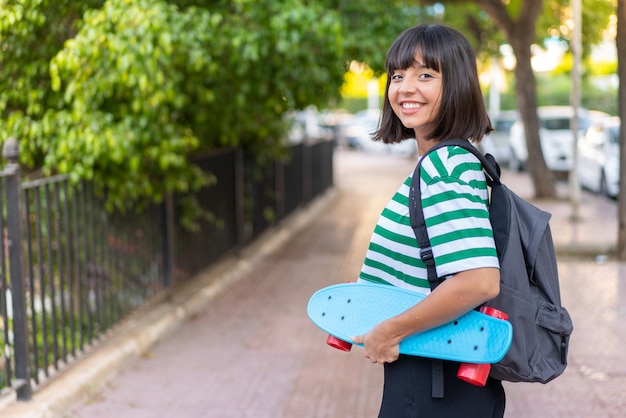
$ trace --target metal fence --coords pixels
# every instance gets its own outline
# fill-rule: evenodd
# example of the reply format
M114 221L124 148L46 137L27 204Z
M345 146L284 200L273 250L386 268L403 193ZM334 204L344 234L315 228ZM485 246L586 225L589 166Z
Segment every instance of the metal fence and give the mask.
M22 179L18 163L17 142L10 140L5 143L3 155L8 162L0 173L0 231L4 245L0 255L0 367L0 397L16 391L18 400L30 400L34 388L77 359L87 348L98 344L128 315L168 294L230 252L235 251L333 185L333 143L328 141L291 146L290 160L259 168L240 150L223 150L196 160L198 166L216 176L217 184L197 192L195 196L202 207L212 214L214 218L199 221L197 229L189 230L179 222L179 206L189 196L169 195L162 204L151 205L140 212L109 213L87 182L72 184L67 176L58 176L27 182Z

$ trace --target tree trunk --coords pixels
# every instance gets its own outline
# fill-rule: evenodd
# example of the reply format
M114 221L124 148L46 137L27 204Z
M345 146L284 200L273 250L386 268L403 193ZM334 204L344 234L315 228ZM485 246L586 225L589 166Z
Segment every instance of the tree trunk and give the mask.
M518 106L524 129L528 154L528 168L533 182L535 193L535 198L542 199L551 199L556 198L556 189L552 172L547 168L541 147L539 135L539 122L537 113L536 82L531 63L531 56L530 43L524 40L517 42L511 42L517 61L515 71L516 81L515 86Z
M617 258L621 261L626 261L626 195L623 187L626 183L626 127L624 123L626 120L626 0L618 0L617 7L617 32L616 41L618 64L618 77L619 81L618 94L618 109L620 120L621 120L619 137L620 147L620 188L618 198L618 228L617 251Z
M528 167L533 182L536 198L543 199L551 199L556 197L556 189L553 175L546 165L539 139L539 123L537 113L537 104L536 83L531 64L531 52L530 48L535 38L535 28L538 17L542 9L543 0L524 0L522 8L517 16L513 17L508 13L505 3L498 0L472 0L488 13L498 27L502 30L513 50L517 62L515 70L516 81L515 86L518 108L524 126L528 155Z

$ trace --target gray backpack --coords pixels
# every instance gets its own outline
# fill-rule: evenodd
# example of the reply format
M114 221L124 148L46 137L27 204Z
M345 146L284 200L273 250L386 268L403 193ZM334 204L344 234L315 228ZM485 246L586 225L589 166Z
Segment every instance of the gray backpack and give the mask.
M448 140L436 143L420 160L414 173L409 196L411 223L421 249L420 256L427 267L429 282L432 290L441 282L437 274L423 214L420 196L419 170L424 156L442 146L459 146L473 153L482 163L491 191L489 210L500 267L501 286L499 296L485 305L504 311L508 316L513 328L513 342L508 352L500 362L492 365L490 376L495 379L516 382L537 382L546 383L562 374L566 367L569 339L574 327L569 313L561 304L559 281L556 259L549 223L551 215L521 198L500 182L500 167L491 155L483 155L466 140Z

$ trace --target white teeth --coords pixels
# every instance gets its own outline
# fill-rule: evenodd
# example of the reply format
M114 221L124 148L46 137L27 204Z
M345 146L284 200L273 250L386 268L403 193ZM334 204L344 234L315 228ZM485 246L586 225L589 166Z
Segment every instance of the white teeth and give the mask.
M421 107L421 104L415 103L403 103L402 106L403 108L412 109L418 108Z

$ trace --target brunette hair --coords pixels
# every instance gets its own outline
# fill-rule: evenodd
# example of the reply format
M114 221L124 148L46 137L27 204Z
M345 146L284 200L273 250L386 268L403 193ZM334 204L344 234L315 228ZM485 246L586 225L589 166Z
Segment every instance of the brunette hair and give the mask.
M373 140L381 140L385 143L395 143L410 138L414 138L414 131L403 126L400 120L395 114L389 101L388 94L391 78L395 71L407 69L414 64L415 55L419 53L424 65L442 74L442 96L435 127L425 139L429 140L468 139L476 143L480 142L484 136L493 130L485 105L478 79L475 55L469 41L457 30L438 24L421 24L405 31L396 39L388 52L386 60L387 81L382 109L380 126L374 134Z

